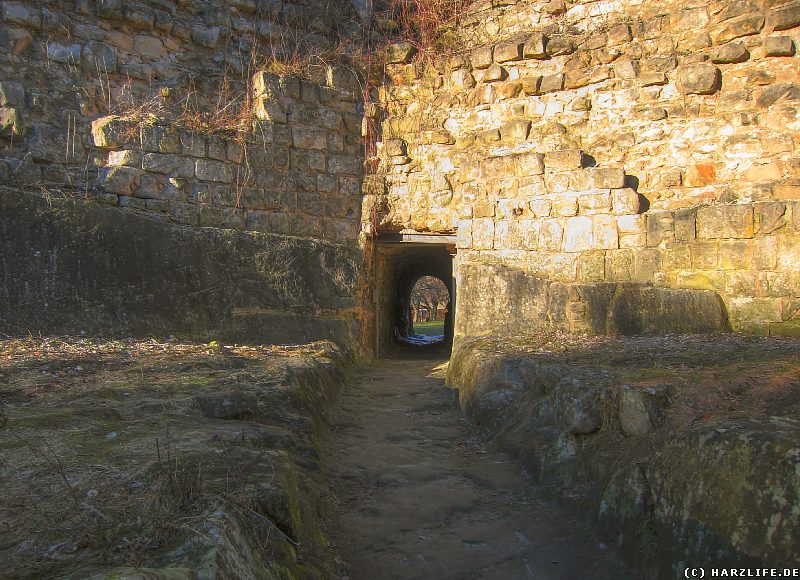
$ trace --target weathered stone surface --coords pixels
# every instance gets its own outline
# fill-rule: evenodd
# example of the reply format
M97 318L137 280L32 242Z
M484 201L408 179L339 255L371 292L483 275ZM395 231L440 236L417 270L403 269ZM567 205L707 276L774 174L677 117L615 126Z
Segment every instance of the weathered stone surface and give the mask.
M713 206L700 208L697 213L697 237L705 239L716 238L749 238L753 236L754 228L753 207L748 205L728 205L724 206Z
M92 123L91 130L93 139L95 146L102 148L121 148L131 143L134 137L138 135L138 123L132 120L128 120L115 116L108 116L96 120Z
M748 60L750 55L744 43L740 42L731 42L724 45L715 47L711 52L710 56L711 62L718 64L739 63Z
M686 94L697 94L706 95L715 93L719 90L721 81L721 74L718 68L712 65L703 63L694 64L681 66L678 70L678 77L682 91Z
M785 30L800 26L800 3L794 2L785 6L781 6L770 10L767 14L767 21L766 26L767 30L776 31Z
M788 36L772 36L765 39L764 46L766 56L774 57L793 56L795 52L795 48L792 38Z
M670 396L674 390L673 385L641 386L623 385L619 395L619 416L620 426L624 434L631 437L639 437L649 434L659 426L663 419L665 411L669 403Z
M553 151L545 153L545 158L544 160L546 169L558 169L571 170L580 169L583 165L583 160L584 156L582 151L578 150L562 150L558 151Z

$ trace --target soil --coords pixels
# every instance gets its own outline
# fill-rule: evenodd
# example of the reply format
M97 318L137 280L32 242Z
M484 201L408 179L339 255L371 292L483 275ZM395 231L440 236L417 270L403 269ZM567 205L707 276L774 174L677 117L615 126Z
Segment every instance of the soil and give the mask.
M487 448L474 434L474 430L458 408L454 391L444 388L445 352L438 359L409 358L408 353L364 367L343 393L323 453L323 463L329 482L329 501L332 510L328 531L340 556L341 576L353 580L434 578L441 579L520 578L554 579L586 577L588 569L595 579L637 577L582 522L550 500L545 499L520 466L506 456Z

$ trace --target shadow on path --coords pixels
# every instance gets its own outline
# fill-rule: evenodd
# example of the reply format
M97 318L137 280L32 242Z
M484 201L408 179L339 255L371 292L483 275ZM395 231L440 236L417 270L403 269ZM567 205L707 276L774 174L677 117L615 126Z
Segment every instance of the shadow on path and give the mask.
M403 350L361 369L346 388L335 414L323 454L332 511L328 531L341 560L342 576L355 580L425 579L591 579L634 578L634 573L621 564L612 550L599 543L589 529L568 512L539 497L518 464L490 450L471 436L469 424L455 403L455 395L443 386L445 350ZM415 354L433 358L410 358Z

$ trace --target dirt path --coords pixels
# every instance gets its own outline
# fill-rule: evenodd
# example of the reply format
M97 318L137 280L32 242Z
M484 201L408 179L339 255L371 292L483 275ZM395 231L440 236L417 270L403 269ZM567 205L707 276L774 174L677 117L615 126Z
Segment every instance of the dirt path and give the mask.
M516 579L635 578L574 516L539 498L519 467L501 454L490 451L470 438L469 424L443 387L441 360L382 360L362 370L346 389L335 414L323 461L329 477L333 510L330 533L342 561L342 577L357 580L419 579Z

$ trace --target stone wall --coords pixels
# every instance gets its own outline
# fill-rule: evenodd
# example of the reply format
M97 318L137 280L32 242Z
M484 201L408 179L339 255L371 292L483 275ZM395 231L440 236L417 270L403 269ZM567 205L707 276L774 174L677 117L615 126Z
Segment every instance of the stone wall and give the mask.
M800 33L800 5L793 1L668 3L660 2L534 2L506 0L497 8L480 5L463 26L465 53L424 65L401 63L388 65L391 84L385 88L380 174L370 185L371 202L379 208L378 231L458 232L458 284L457 334L466 335L502 330L491 313L509 311L524 326L556 326L577 331L597 330L596 311L607 311L619 284L718 293L734 330L772 334L794 334L798 332L800 229L800 164L796 150L800 124L797 44ZM506 291L523 278L537 289L522 295ZM495 287L494 308L486 308L488 287ZM602 299L591 288L605 289Z
M350 0L297 2L278 0L145 1L91 0L33 2L21 0L0 2L0 44L6 56L0 63L0 227L4 241L0 296L3 333L41 332L128 335L175 335L280 343L332 339L349 346L360 340L358 298L364 257L358 246L363 164L361 83L355 73L328 59L312 59L358 31L358 18Z
M306 236L351 242L358 239L363 165L357 78L336 79L334 87L320 85L298 78L261 72L254 81L254 122L251 129L237 133L209 134L176 126L168 121L114 116L98 118L92 125L93 144L102 152L96 159L100 166L99 201L132 209L165 214L178 223ZM343 72L330 69L332 80Z
M277 0L213 0L201 3L184 0L85 0L3 1L0 7L0 46L5 56L0 66L0 181L15 180L78 183L93 179L93 164L89 125L97 117L110 114L147 113L210 115L218 119L245 105L252 74L275 58L285 61L334 45L356 16L350 2L311 1L294 3ZM306 73L324 78L324 67Z

